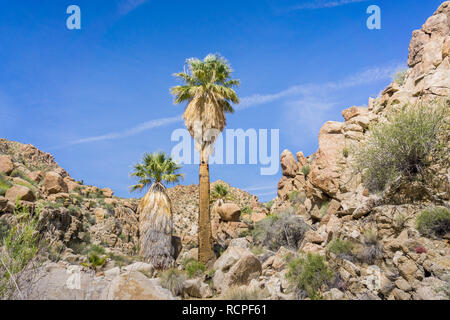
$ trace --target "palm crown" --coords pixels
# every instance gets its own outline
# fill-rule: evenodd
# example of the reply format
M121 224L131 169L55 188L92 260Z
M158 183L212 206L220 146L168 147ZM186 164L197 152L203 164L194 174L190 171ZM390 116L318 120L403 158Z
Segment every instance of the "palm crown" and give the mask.
M167 183L174 183L179 182L183 178L183 174L179 174L178 172L182 167L172 160L172 158L161 152L151 154L145 153L141 162L133 166L133 171L130 176L138 178L138 184L129 187L131 191L141 190L146 187L150 186L155 183L160 184L164 182Z
M221 132L226 125L225 113L234 113L231 103L239 103L239 99L233 87L239 85L241 81L231 79L232 70L228 62L222 57L217 54L209 54L203 61L195 58L187 59L186 63L189 69L188 72L177 73L173 75L184 82L184 84L171 88L171 92L174 96L176 105L187 101L188 104L183 116L187 127L192 136L196 139L196 144L202 151L205 146L213 143L217 134L206 139L204 135L208 129L215 129ZM196 122L201 123L202 127L200 129L195 127ZM199 139L199 135L197 130L201 130Z

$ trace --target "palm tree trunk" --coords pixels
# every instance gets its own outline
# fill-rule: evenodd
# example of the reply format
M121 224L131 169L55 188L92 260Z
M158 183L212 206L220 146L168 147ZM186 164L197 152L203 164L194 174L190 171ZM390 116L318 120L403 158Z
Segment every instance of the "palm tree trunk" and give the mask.
M214 254L212 244L212 235L210 217L210 190L209 169L209 165L207 159L208 156L204 156L204 153L202 149L201 156L201 161L199 171L199 228L198 237L199 251L198 258L199 256L199 261L205 264L214 258Z

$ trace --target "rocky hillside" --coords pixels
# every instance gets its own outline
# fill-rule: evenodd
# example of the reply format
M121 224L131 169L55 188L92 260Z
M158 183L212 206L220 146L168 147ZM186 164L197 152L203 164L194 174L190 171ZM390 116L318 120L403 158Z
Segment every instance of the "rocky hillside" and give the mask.
M369 127L386 121L388 115L406 105L418 106L430 104L440 98L450 98L450 2L444 2L419 30L413 32L408 60L409 69L398 79L392 83L375 99L369 99L368 107L352 107L342 112L343 122L330 121L324 124L319 133L319 150L307 158L300 151L295 156L286 149L281 156L282 178L278 184L278 194L271 212L281 211L294 206L297 214L302 216L315 230L308 232L300 250L326 255L330 244L337 239L363 245L366 240L364 233L373 229L380 250L378 262L372 265L328 255L329 262L336 267L340 276L346 284L346 292L338 295L349 298L368 297L388 299L448 299L450 260L449 233L439 240L423 236L417 231L415 222L422 211L438 206L449 208L450 190L449 143L449 131L443 138L444 154L448 154L442 163L434 162L421 180L401 179L381 192L373 192L363 184L362 174L355 169L355 150L359 150L366 140ZM380 282L373 285L374 278Z
M101 189L95 186L84 185L82 181L76 181L62 168L55 162L53 156L34 147L0 138L0 238L2 242L11 228L19 223L21 215L29 212L37 218L37 229L42 239L38 256L32 265L47 264L51 265L49 273L45 270L44 282L38 282L34 290L29 289L29 298L41 297L47 281L57 281L52 278L70 274L65 272L71 268L85 272L90 270L90 256L93 251L97 255L106 257L103 271L137 263L138 269L148 270L148 265L141 263L138 255L139 225L137 210L138 199L125 199L114 196L114 192L108 188ZM175 232L174 239L181 237L181 241L176 241L178 248L177 252L183 255L197 245L198 189L196 185L185 186L179 185L167 190L172 201ZM240 233L247 230L252 218L248 215L252 209L260 212L259 220L269 211L259 203L257 198L222 181L218 181L211 184L212 192L217 183L228 189L228 199L237 205L238 211L247 212L245 223L239 217L226 218L213 211L213 236L218 245L218 250L225 248L231 239L238 237ZM91 298L101 298L94 292L77 293L76 297ZM62 292L57 290L63 299L73 297L70 290L66 297L63 280ZM31 276L26 272L22 275L25 282ZM48 298L57 298L57 293L49 293ZM92 270L85 277L96 277ZM36 270L30 273L35 277ZM252 219L258 218L255 214Z

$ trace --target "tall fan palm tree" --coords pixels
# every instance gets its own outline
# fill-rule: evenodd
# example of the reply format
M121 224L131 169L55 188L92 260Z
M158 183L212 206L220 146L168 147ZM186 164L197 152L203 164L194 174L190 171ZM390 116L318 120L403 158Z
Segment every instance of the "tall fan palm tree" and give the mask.
M223 130L226 125L226 119L225 114L235 112L230 103L239 103L239 99L233 87L240 84L239 80L231 79L232 70L228 62L222 56L209 54L203 61L195 58L187 59L186 64L189 70L173 75L183 81L183 85L172 87L171 92L175 98L175 104L188 103L183 116L187 128L194 139L196 147L200 154L199 183L199 232L198 236L199 252L199 260L205 264L214 257L212 242L210 216L210 205L209 156L216 138Z
M173 227L171 202L166 192L166 188L163 183L175 183L181 180L183 175L177 172L182 168L164 153L155 153L151 154L145 153L141 163L134 165L133 170L130 176L138 178L138 184L131 186L130 189L132 192L149 187L149 190L141 200L138 207L139 219L140 223L139 227L140 235L140 254L146 262L151 262L156 269L166 269L172 266L174 262L174 249L172 243L172 231Z

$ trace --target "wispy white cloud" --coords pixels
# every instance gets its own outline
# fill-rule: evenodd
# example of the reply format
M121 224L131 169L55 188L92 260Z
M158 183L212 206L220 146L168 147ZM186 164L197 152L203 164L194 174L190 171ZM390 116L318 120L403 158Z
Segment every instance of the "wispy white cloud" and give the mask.
M391 79L396 72L405 66L402 64L392 64L387 66L369 68L361 72L349 76L344 79L320 84L309 84L293 86L280 92L272 94L257 94L247 97L242 98L240 104L235 108L238 110L242 110L251 107L267 103L273 102L280 99L298 95L307 96L320 93L339 90L373 83L384 80Z
M265 190L274 189L274 184L270 185L262 186L257 186L245 188L242 189L248 191L246 192L260 191ZM275 183L276 185L276 182Z
M369 0L331 0L333 1L327 0L315 0L317 1L313 1L295 6L292 7L288 9L288 11L292 11L310 9L315 9L330 8L337 7L353 3L365 2Z
M73 145L97 142L108 140L112 140L122 138L133 136L142 132L159 127L178 122L182 120L181 116L177 117L174 117L155 119L142 123L130 128L126 129L122 131L113 132L102 135L97 136L93 136L73 141L68 144L64 146L57 147L55 148L65 147Z
M125 15L129 13L145 3L149 1L147 0L121 0L118 4L118 11L120 15Z

